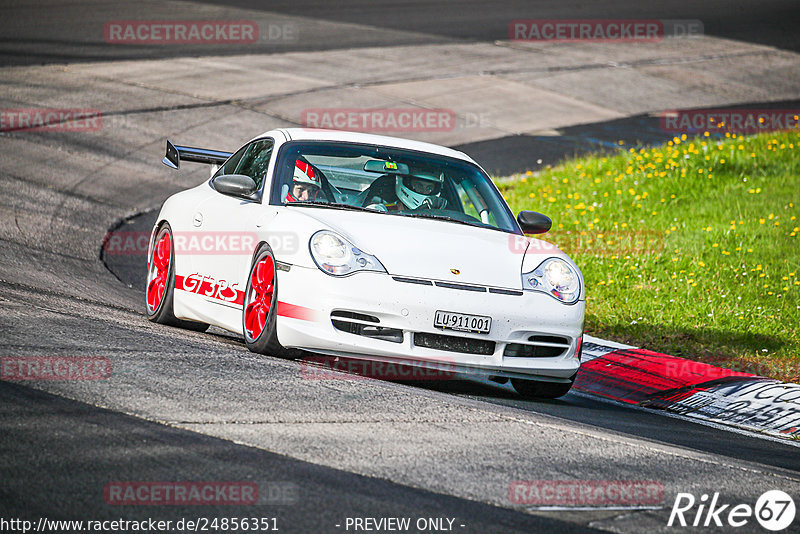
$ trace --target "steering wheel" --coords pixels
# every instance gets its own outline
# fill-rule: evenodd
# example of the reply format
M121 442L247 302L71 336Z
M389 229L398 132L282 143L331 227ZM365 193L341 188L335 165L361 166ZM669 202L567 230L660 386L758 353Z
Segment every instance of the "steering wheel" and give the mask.
M448 203L446 199L439 197L427 197L422 203L419 207L412 211L423 210L446 210Z

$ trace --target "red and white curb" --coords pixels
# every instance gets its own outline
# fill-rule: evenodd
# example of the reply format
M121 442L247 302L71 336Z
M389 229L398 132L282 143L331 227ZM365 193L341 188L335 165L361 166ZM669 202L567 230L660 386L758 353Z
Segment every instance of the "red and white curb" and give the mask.
M572 388L579 392L609 399L626 404L662 410L690 418L788 439L800 439L800 385L731 370L588 336L584 337L581 369Z

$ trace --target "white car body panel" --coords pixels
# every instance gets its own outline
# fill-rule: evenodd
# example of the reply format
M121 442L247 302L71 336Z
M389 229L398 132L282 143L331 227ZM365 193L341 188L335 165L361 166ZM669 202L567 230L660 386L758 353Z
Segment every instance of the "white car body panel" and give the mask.
M174 314L178 318L205 322L242 335L242 301L254 253L261 242L270 244L277 261L289 269L278 271L278 340L285 348L299 348L319 353L388 360L440 361L501 375L561 380L574 376L580 364L578 350L584 322L585 292L582 277L580 300L568 305L541 291L522 291L521 276L549 257L558 257L575 265L562 251L542 241L500 231L437 220L317 207L270 205L268 193L260 203L222 195L206 183L174 195L163 204L155 227L167 220L175 236L175 273ZM309 238L319 230L332 230L381 261L388 273L358 272L340 278L318 269L309 252ZM433 153L474 163L469 157L457 151L427 143L349 132L294 129L268 132L255 138L271 137L276 141L263 189L270 192L277 156L284 141L301 139L367 143ZM397 343L335 329L330 314L336 309L377 317L382 327L403 330L402 342ZM453 338L480 339L496 342L493 353L484 355L441 350L414 345L414 333L444 334ZM560 336L569 340L570 348L558 357L504 357L507 343L527 344L533 335ZM433 328L433 316L437 310L492 317L492 328L486 335ZM209 250L188 246L192 239L210 236L240 236L243 246ZM485 290L475 291L396 281L395 277L477 286ZM528 254L523 254L518 240L528 240ZM488 288L510 291L517 294L489 293ZM180 237L190 240L178 246Z

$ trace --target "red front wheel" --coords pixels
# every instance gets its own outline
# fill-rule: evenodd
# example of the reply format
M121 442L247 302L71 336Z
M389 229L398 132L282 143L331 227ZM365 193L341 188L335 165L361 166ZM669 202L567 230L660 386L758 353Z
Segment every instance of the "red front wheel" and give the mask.
M248 349L257 353L285 357L292 356L291 352L282 347L278 341L277 334L277 271L275 258L271 250L267 245L263 245L256 255L249 273L245 294L243 313L243 332Z

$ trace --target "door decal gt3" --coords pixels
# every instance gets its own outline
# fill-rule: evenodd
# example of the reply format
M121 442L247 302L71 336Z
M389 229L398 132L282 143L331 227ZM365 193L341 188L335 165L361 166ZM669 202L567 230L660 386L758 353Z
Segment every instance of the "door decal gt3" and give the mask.
M178 275L175 276L175 289L179 289L185 291L201 295L213 299L235 304L242 306L244 302L244 291L237 290L238 283L230 284L224 280L217 280L210 276L194 273L185 277Z
M197 273L193 273L185 277L180 275L175 275L175 289L197 294L227 304L234 304L240 307L244 305L245 292L238 289L238 283L229 284L226 280L217 280L210 276ZM277 312L279 316L311 321L316 321L316 311L312 309L279 301L277 305Z

